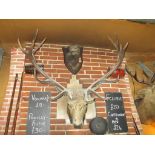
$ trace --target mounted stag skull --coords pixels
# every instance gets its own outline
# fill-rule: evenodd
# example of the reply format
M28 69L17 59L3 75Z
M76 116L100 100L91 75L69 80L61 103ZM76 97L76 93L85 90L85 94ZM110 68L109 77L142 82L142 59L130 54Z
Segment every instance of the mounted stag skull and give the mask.
M126 66L126 69L127 73L139 83L142 84L146 84L147 86L147 87L142 89L138 91L136 95L135 102L137 102L136 106L137 108L138 113L142 124L148 124L148 122L155 121L155 73L148 68L144 64L139 62L140 67L143 69L144 75L146 75L147 79L148 80L140 80L138 79L136 71L135 70L133 74Z
M55 86L55 87L58 92L57 96L51 98L52 101L56 100L62 97L63 96L67 96L67 107L68 115L69 115L74 126L79 128L83 125L83 121L85 117L85 115L87 111L87 106L94 101L94 98L92 98L92 94L93 94L100 98L105 99L99 95L95 90L102 84L105 83L114 83L118 81L118 79L112 80L107 80L112 74L122 63L125 53L126 49L127 49L128 44L127 42L123 48L122 43L121 45L117 39L116 43L114 42L109 38L113 45L116 49L118 53L118 61L114 67L112 68L105 74L99 79L91 84L88 88L85 89L83 88L76 90L78 89L73 87L67 88L66 88L62 85L49 76L46 72L42 70L36 62L35 55L36 52L41 48L44 43L46 39L42 39L44 40L35 48L35 42L37 37L38 31L39 30L37 30L32 42L30 49L23 49L20 42L18 38L18 43L21 50L28 58L34 66L35 70L34 77L35 75L36 80L43 84L47 84ZM40 72L43 77L45 77L45 80L40 80L37 76L36 71Z

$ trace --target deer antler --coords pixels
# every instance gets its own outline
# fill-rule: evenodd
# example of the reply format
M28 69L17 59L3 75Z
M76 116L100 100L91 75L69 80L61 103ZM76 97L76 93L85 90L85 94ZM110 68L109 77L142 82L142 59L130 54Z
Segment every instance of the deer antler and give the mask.
M30 49L24 49L21 44L19 38L18 39L18 43L21 50L29 59L34 66L35 70L34 74L37 81L39 81L41 83L52 85L54 85L58 91L59 92L57 96L53 97L52 96L52 100L56 100L61 97L65 94L66 94L71 98L72 98L70 93L69 90L68 90L59 83L50 77L47 73L42 70L42 68L40 68L36 61L35 56L34 56L37 51L41 48L44 43L46 39L45 37L40 44L35 48L35 43L37 38L38 30L37 28L37 30L32 41L32 46L31 44ZM40 80L37 76L36 71L38 71L44 78L45 76L45 80Z
M128 65L125 65L125 69L127 73L139 83L145 84L148 85L152 85L151 81L149 82L148 82L143 79L144 80L139 80L137 76L137 72L135 71L134 70L134 74L130 71L129 70L127 66Z
M112 74L114 71L118 69L122 62L125 55L125 52L128 46L128 41L123 48L122 43L121 45L118 39L117 39L115 43L110 37L108 37L111 42L116 49L118 53L118 60L115 66L111 69L99 79L93 83L85 90L85 94L86 100L89 100L88 97L90 94L91 93L92 93L99 97L103 99L103 97L102 97L94 91L103 83L114 83L118 81L118 79L112 80L107 80Z

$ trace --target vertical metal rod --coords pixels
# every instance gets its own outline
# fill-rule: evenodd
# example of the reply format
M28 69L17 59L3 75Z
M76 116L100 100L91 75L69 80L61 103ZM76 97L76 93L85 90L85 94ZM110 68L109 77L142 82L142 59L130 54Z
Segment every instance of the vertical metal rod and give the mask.
M134 118L132 114L133 124L134 122L134 127L136 131L136 134L139 135L140 135L140 132L138 128Z
M23 77L24 73L22 71L21 80L19 91L17 102L15 111L13 123L12 128L11 134L14 135L15 135L15 132L17 120L19 108L20 104L21 92L23 84Z
M7 116L6 128L5 129L4 135L7 135L8 133L10 121L12 109L13 103L15 92L17 82L18 78L18 74L16 74L14 83L13 90L10 103L9 112Z

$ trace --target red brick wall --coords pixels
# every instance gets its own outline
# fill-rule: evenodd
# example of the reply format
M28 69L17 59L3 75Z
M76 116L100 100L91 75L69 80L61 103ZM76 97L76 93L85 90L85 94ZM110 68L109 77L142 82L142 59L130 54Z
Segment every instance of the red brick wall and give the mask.
M107 67L113 65L116 61L116 54L112 50L102 49L100 48L84 47L83 58L83 65L81 69L78 73L77 78L83 86L86 89L93 81L98 79L103 74L107 71ZM45 71L52 77L66 87L71 77L71 74L65 66L64 61L62 49L63 45L53 44L46 44L37 52L36 57L38 63L43 63ZM135 134L134 123L133 125L132 114L133 114L139 129L142 133L142 130L138 115L132 99L131 93L128 76L125 74L125 78L120 80L120 82L115 84L104 84L96 91L102 96L104 96L104 92L122 92L124 103L125 111L127 119L128 129L128 134ZM30 91L51 91L52 96L56 95L56 91L53 87L46 85L41 84L35 80L33 75L24 74L22 92L20 106L16 130L16 134L26 134L26 126L28 107L28 103L29 95ZM12 49L12 55L10 71L10 77L8 85L8 88L6 92L5 102L3 103L3 107L2 111L0 115L0 134L3 134L6 122L6 118L8 111L13 83L14 77L15 77L15 73L19 72L20 76L23 69L24 63L24 55L17 49ZM56 119L57 105L55 101L51 105L51 123L50 134L56 134L60 135L71 134L69 135L78 134L83 135L92 134L89 129L88 125L89 120L87 120L87 124L81 129L76 129L71 125L66 125L65 120L61 119ZM96 99L96 111L98 116L106 118L106 111L105 102L100 99ZM25 63L30 63L26 58ZM18 96L18 89L17 87L16 93ZM12 125L10 122L10 130ZM14 100L14 107L16 103ZM20 82L18 82L18 88ZM125 59L123 65L124 67ZM13 112L12 117L13 119Z

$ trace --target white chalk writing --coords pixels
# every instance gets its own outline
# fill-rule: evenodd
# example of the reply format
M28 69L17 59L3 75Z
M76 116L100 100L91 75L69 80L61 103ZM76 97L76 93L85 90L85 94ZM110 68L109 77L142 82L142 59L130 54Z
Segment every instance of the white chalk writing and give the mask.
M49 100L49 96L48 95L40 97L36 97L36 95L34 94L32 94L32 101L44 101L48 102Z
M118 110L119 109L119 105L117 105L111 104L110 107L111 112L113 110Z
M115 101L113 100L118 101L122 101L122 97L114 96L108 96L111 94L106 94L105 100Z
M29 113L28 119L31 120L45 120L46 118L46 117L41 115L39 116L34 116L34 114L33 113Z
M112 113L108 112L108 116L115 117L120 117L123 116L121 117L125 116L125 113Z

